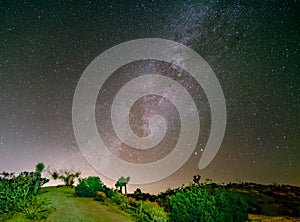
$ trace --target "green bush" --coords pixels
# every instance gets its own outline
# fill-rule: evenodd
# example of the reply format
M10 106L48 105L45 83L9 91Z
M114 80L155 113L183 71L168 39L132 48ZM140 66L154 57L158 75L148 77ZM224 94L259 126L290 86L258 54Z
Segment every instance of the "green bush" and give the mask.
M239 197L236 193L226 190L222 187L214 188L207 186L200 187L196 186L191 186L178 190L175 195L172 195L170 199L171 210L170 215L170 221L178 221L182 222L195 221L212 221L216 222L231 221L247 221L248 219L247 205L245 201Z
M31 202L23 203L22 212L24 215L26 219L33 220L41 220L46 219L53 209L52 207L52 209L47 206L48 205L45 201L40 199L34 198Z
M103 191L103 184L100 179L99 177L90 177L83 179L79 179L79 183L75 188L75 193L77 196L88 197L95 197L97 193L97 191Z
M115 193L114 190L109 188L104 185L103 187L103 191L106 195L106 197L111 199Z
M126 210L128 207L129 201L127 197L123 195L118 191L115 191L113 196L111 198L112 202L113 202L119 205L121 209Z
M0 173L0 214L2 218L8 215L12 215L16 212L20 212L27 213L28 207L34 204L35 198L38 192L43 185L50 180L41 177L41 173L44 168L44 163L40 163L36 165L36 172L22 172L17 176L14 175L14 173L5 173L7 172Z
M161 222L166 222L168 218L167 217L166 213L163 208L158 205L159 204L155 202L145 201L137 201L136 204L137 204L137 208L135 216L136 217L136 221L146 222L150 221Z
M106 192L101 191L97 191L96 195L95 200L100 201L104 201L107 197L105 193Z

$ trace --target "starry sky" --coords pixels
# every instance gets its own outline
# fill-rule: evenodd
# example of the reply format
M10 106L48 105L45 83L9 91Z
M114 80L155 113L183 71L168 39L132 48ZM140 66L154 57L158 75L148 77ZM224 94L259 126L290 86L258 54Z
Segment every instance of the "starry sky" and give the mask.
M82 176L97 175L111 187L115 182L98 173L83 156L78 146L74 135L72 123L72 102L77 83L87 66L99 55L109 48L126 41L143 38L160 38L172 40L188 46L204 58L219 79L226 100L227 114L227 126L223 142L217 155L207 168L198 170L198 164L210 130L210 112L204 92L184 70L173 69L169 64L157 61L139 61L119 69L107 80L98 96L95 115L99 132L107 143L113 132L109 123L103 123L105 114L109 116L110 102L118 89L137 73L146 73L155 70L173 76L178 82L187 87L200 111L201 131L198 143L193 154L185 165L172 175L159 182L140 186L144 191L157 192L189 182L194 174L200 174L204 178L210 178L217 182L233 182L250 181L260 183L274 183L300 185L300 60L300 1L205 1L160 0L140 1L74 1L0 0L0 171L18 172L26 170L33 170L36 163L43 162L51 169L69 168L82 171ZM167 137L156 150L131 154L127 147L120 146L118 152L111 152L127 161L139 162L149 162L157 160L171 151L179 133L180 123L178 113L172 104L162 97L152 95L139 100L133 107L131 116L133 131L140 136L147 133L146 122L139 121L147 114L156 113L169 116ZM129 189L134 190L137 186L132 185ZM163 102L164 106L159 106L159 102Z

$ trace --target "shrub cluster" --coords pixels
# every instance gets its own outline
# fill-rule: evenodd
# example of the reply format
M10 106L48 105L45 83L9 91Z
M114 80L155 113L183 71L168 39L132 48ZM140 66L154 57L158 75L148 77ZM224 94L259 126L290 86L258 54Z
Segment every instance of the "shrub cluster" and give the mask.
M102 182L99 177L91 177L93 176L83 179L79 179L79 183L75 188L75 193L77 196L88 197L95 197L98 191L102 191L104 190L103 187L104 186Z
M248 221L247 203L236 193L232 191L227 190L223 187L219 187L213 188L208 185L206 186L191 186L178 190L175 194L171 196L170 201L171 208L170 217L170 221L178 222L193 221L213 221L217 222L230 221Z
M105 201L109 199L120 206L120 208L130 213L138 221L145 222L152 221L161 222L172 221L176 222L203 221L212 221L216 222L231 221L248 221L247 203L235 192L227 189L222 185L206 184L200 184L200 176L194 176L194 183L189 186L172 190L170 189L164 193L157 196L143 193L138 188L129 198L126 192L126 185L130 178L121 177L116 184L116 187L125 187L125 196L120 191L111 189L105 186L99 177L90 176L89 178L79 179L79 183L75 188L75 195L85 197L93 197L99 201ZM17 176L13 173L0 172L0 220L4 220L8 218L16 212L23 212L26 218L39 220L44 219L48 216L39 212L46 212L48 209L41 209L45 203L39 203L36 197L41 187L50 180L41 177L41 173L44 168L44 164L40 163L36 165L36 172L22 172ZM62 176L55 171L51 175L54 179L63 178L67 181L66 185L73 185L75 176L77 179L80 174L79 172L75 174L70 171L65 171L66 178ZM6 218L2 215L9 215Z
M159 204L155 202L145 201L137 201L136 205L137 205L136 211L134 216L135 216L137 221L144 222L152 221L159 222L164 222L168 221L168 218L166 213L163 208L159 206Z
M41 173L44 168L44 164L40 163L36 165L36 172L22 172L17 176L13 173L5 173L7 172L0 173L0 216L8 213L12 214L15 212L22 212L26 214L28 211L28 207L33 205L36 201L35 198L38 192L43 185L49 181L49 179L43 178L41 177Z
M122 194L118 191L115 191L111 198L112 202L113 202L117 204L121 207L121 209L125 210L128 209L129 200L126 196Z
M200 186L199 183L184 187L168 192L166 198L158 198L157 201L165 203L161 205L154 201L144 200L144 195L139 188L132 196L128 197L117 190L110 189L105 186L98 177L89 177L85 179L80 179L80 182L75 189L75 193L80 196L91 197L96 197L95 200L103 201L107 198L120 206L120 208L132 214L136 221L141 221L145 222L152 221L162 222L169 221L178 221L182 222L195 221L213 221L217 222L228 221L247 221L248 219L247 204L238 194L232 191L228 190L221 186L214 186L211 184L205 184ZM170 213L167 215L166 210ZM162 206L166 207L165 210Z

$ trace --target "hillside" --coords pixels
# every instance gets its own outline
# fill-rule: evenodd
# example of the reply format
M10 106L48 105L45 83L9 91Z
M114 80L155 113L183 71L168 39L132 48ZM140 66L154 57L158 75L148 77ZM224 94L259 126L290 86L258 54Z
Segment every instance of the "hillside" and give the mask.
M74 188L66 187L46 187L41 190L38 196L40 200L50 203L47 207L50 211L49 215L45 221L54 222L58 221L65 222L81 221L84 222L111 222L116 221L129 222L133 220L129 215L119 209L117 205L115 205L109 201L105 202L94 201L93 198L75 197L74 194ZM32 221L30 220L26 220L22 217L17 215L8 221Z
M120 205L113 203L110 199L106 199L103 201L95 201L94 198L78 197L74 195L74 188L63 186L59 187L46 187L41 189L38 195L38 200L47 203L37 210L46 214L47 219L41 219L38 221L63 221L61 222L76 221L92 222L95 221L102 222L118 221L123 222L130 221L134 221L134 218L120 209ZM299 214L299 187L284 185L263 185L251 183L233 184L231 183L226 186L229 189L234 189L246 199L249 205L249 219L254 222L263 222L282 221L295 222L300 221ZM166 193L161 193L159 196L141 193L137 195L131 194L127 195L131 198L144 199L148 199L159 202L163 197ZM34 220L24 219L24 215L20 214L16 214L13 218L4 221L32 221ZM170 193L175 192L175 190L169 190ZM212 186L217 186L216 184L212 184Z

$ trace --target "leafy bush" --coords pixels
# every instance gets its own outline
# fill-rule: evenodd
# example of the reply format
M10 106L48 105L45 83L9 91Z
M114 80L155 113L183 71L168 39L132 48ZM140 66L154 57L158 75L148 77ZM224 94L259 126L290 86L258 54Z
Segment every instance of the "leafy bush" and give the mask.
M48 205L45 201L35 198L34 197L33 201L25 203L23 204L25 204L22 208L22 214L23 212L26 219L35 220L41 220L46 219L48 215L53 209L52 207L52 209L46 206Z
M106 192L100 191L99 190L96 194L96 196L95 200L102 201L104 201L107 197L105 193Z
M191 221L213 221L217 222L230 221L248 221L247 203L242 199L234 192L225 190L226 189L222 187L214 188L207 186L199 187L191 186L178 190L175 195L172 195L170 200L171 208L170 217L170 221L178 221L182 222Z
M166 222L168 218L167 217L166 213L163 208L159 206L156 202L144 201L137 201L137 202L136 218L137 221L146 222L150 221L161 222Z
M116 203L116 204L120 205L121 209L125 210L126 208L127 210L129 202L128 198L121 194L120 192L116 191L115 191L113 196L111 198L112 202Z
M34 205L35 197L42 186L50 180L41 177L41 173L44 168L44 164L40 163L36 165L36 172L22 172L17 176L14 175L14 173L5 173L7 172L0 173L0 215L4 216L2 215L9 213L11 216L15 211L26 213L29 206Z
M104 185L103 188L103 192L105 193L106 197L107 197L111 199L115 193L114 190L109 188Z
M99 177L90 177L83 179L79 179L79 183L75 188L75 194L79 196L86 197L95 197L97 193L97 191L103 191L103 184L100 179Z
M128 204L133 207L137 207L137 202L135 198L131 197L127 197L128 201Z

